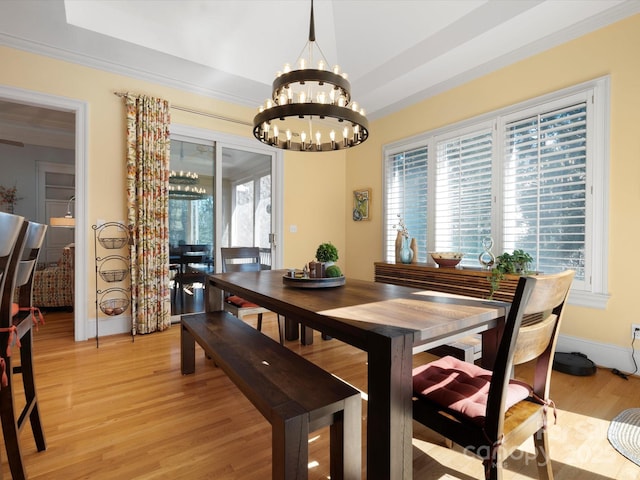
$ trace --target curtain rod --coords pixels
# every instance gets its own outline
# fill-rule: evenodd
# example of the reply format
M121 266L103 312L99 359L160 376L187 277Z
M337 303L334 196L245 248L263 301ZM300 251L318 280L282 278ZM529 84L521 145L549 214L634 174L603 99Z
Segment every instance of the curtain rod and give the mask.
M198 110L186 107L175 105L170 104L170 108L181 111L194 114L208 117L229 122L235 123L248 126L252 126L252 123L241 120L228 117ZM115 95L122 98L128 95L136 95L123 92L114 92Z

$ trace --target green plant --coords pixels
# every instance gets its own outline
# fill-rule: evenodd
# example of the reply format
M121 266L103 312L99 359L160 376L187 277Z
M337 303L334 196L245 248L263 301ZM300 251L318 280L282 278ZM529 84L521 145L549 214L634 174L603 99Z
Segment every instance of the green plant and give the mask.
M338 251L336 247L329 242L327 243L323 243L318 246L316 253L316 259L320 262L327 262L332 261L334 262L338 260Z
M327 267L325 272L325 276L329 278L337 277L341 277L342 275L341 269L336 265L332 265L328 267Z
M512 254L506 252L498 256L491 271L490 282L491 287L489 297L489 299L493 298L493 294L498 290L501 280L504 279L506 274L525 274L529 272L529 265L533 262L533 258L527 253L520 249L515 249Z

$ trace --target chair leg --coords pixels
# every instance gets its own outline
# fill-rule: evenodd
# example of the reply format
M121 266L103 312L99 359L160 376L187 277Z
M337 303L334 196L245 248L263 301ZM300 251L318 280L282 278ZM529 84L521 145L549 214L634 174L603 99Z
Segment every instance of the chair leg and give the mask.
M21 360L21 371L26 402L23 412L18 422L18 428L22 429L28 413L34 438L38 451L42 451L46 450L46 443L39 413L39 408L35 384L35 379L33 367L33 341L32 330L30 327L21 339L21 346L20 350ZM24 321L32 321L28 319Z
M489 451L483 452L483 465L485 472L485 480L503 480L503 463L505 459L501 447L497 447L497 449L493 452Z
M8 385L0 390L0 421L2 425L3 435L12 479L17 480L24 480L27 478L24 468L24 464L19 443L19 430L15 415L15 408L13 394L13 375L11 362L11 358L3 356L5 360L6 370L8 381ZM6 341L4 341L2 347L6 346Z
M262 322L263 314L261 313L259 313L257 317L257 330L260 331L261 331L262 327Z
M553 480L553 473L551 463L549 456L549 449L548 436L546 428L543 428L534 434L534 444L536 455L536 459L538 470L538 478L541 480Z
M279 337L279 341L281 345L284 345L285 333L285 327L284 322L280 314L277 314L277 320Z

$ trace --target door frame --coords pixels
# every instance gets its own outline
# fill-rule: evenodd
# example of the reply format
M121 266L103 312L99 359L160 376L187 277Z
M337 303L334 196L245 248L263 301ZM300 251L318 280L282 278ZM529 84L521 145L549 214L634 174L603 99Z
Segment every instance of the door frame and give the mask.
M87 254L87 226L87 180L88 144L87 140L88 130L88 104L84 101L12 87L0 85L0 98L7 101L61 111L75 113L75 212L76 224L74 232L75 253L74 264L78 267L86 264ZM84 318L88 318L87 287L87 270L82 268L76 268L74 278L74 341L87 341L87 326Z

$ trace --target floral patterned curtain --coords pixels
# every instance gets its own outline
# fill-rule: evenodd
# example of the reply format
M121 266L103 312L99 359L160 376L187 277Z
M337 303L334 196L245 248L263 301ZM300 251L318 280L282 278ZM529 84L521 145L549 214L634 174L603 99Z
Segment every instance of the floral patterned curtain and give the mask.
M168 187L170 148L169 131L170 122L169 103L161 99L126 94L125 99L127 114L127 179L128 223L132 226L131 263L132 304L133 334L143 334L166 330L170 325L169 259L168 244Z

